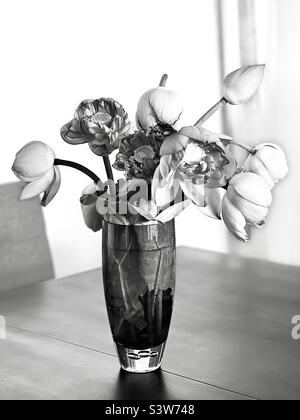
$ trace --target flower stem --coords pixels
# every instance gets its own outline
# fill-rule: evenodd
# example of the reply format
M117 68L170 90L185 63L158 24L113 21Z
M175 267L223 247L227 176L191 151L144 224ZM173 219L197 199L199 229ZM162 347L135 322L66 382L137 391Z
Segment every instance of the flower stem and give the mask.
M70 167L79 171L83 173L89 177L93 180L95 184L98 184L100 182L100 178L94 173L90 170L84 166L80 164L70 161L58 159L55 159L54 164L54 166L63 166Z
M228 103L226 99L224 98L222 98L206 113L196 122L195 126L201 127L206 121L220 109Z
M110 180L114 181L114 178L110 161L109 156L103 156L103 159L107 176L108 178L108 180Z
M247 145L234 141L233 141L228 144L234 146L235 146L240 148L246 151L250 154L254 155L256 153L254 149Z
M168 75L166 74L164 74L161 79L159 86L160 87L165 87L168 79Z
M196 126L200 127L213 115L220 109L227 104L228 104L228 102L224 97L218 101L212 108L199 119L195 125ZM231 145L236 146L246 151L250 154L255 154L255 150L249 146L246 145L238 142L232 141L228 144Z

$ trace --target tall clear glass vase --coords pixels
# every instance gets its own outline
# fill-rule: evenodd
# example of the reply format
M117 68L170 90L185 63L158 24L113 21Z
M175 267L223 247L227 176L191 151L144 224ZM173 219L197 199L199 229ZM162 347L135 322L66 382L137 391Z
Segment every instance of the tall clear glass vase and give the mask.
M121 366L124 370L135 373L144 373L153 371L159 368L161 364L168 335L172 316L176 277L176 250L175 227L174 220L166 224L150 223L129 226L113 224L105 222L103 228L103 274L106 302L110 324L114 341L115 341Z

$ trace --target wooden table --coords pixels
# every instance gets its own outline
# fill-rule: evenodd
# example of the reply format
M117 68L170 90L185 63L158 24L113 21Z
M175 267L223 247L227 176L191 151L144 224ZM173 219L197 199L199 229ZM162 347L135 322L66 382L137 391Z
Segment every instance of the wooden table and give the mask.
M0 399L158 399L227 399L300 399L300 341L294 341L291 335L293 315L300 314L300 269L230 256L183 248L178 250L178 281L175 310L169 342L162 371L146 375L131 375L120 371L109 329L103 295L100 270L79 274L68 278L46 282L0 295L0 315L5 316L7 323L7 340L0 340Z

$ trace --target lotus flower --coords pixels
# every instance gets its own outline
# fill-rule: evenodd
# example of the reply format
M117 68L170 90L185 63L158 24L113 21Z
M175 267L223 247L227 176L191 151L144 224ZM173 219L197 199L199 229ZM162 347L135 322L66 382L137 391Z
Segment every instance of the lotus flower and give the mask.
M199 136L190 137L190 139L185 150L182 161L177 169L195 184L205 184L209 188L216 188L224 186L227 184L227 177L224 168L230 164L230 160L218 136L211 133L211 137L207 140L203 138L208 134L200 129L198 133L204 133L205 135L200 134Z
M234 236L243 241L248 241L249 239L246 229L247 224L259 228L265 224L269 209L272 203L272 195L270 189L262 177L253 173L247 172L234 176L231 180L226 193L223 199L222 208L222 213L223 219L227 227Z
M180 127L180 118L183 112L183 104L180 97L177 93L161 86L154 89L148 90L140 99L136 115L136 120L138 129L147 133L153 133L161 135L167 135L175 131L178 131Z
M17 154L12 169L15 174L20 180L28 183L28 185L24 188L20 197L21 200L25 200L39 195L44 192L51 195L51 200L54 196L53 193L49 193L57 178L60 182L60 173L58 167L54 167L55 155L54 151L47 145L39 141L35 141L28 144L21 149ZM56 182L56 193L59 187ZM48 197L47 204L50 202Z
M136 178L148 180L152 179L154 173L158 165L159 165L160 157L159 153L162 142L161 138L153 134L149 135L143 133L137 132L136 133L122 139L120 145L119 152L116 158L116 161L113 167L118 170L122 171L126 171L126 175L128 179Z
M250 155L247 160L245 164L245 170L255 173L263 178L269 187L273 189L276 184L281 181L285 178L288 172L288 165L286 157L284 152L278 145L270 143L265 143L257 146L254 150L254 154Z
M153 184L153 196L156 202L160 206L164 206L173 201L175 195L179 193L179 188L182 190L186 197L200 207L205 207L208 203L205 196L210 197L213 195L205 192L209 189L216 189L226 186L230 177L232 176L236 168L236 164L230 158L218 135L199 127L184 127L178 133L168 136L161 149L162 155L160 165L156 172Z
M88 143L92 151L97 155L102 156L106 156L119 147L120 140L130 132L131 126L128 116L121 104L111 99L102 98L98 100L87 100L82 102L76 110L74 118L61 129L62 138L68 143L74 145Z
M249 66L243 67L229 74L225 79L223 87L223 95L226 100L232 105L239 105L244 103L248 101L255 95L259 88L262 82L264 75L265 65L255 65L253 66Z

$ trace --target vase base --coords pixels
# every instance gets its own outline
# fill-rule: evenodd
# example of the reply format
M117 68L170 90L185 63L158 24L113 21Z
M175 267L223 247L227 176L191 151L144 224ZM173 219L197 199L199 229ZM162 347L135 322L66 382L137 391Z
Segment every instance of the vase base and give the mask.
M137 374L148 373L155 371L159 369L161 365L166 345L166 343L161 344L161 345L143 350L139 350L129 349L124 347L117 343L116 344L117 351L118 353L119 359L122 369L128 372Z

